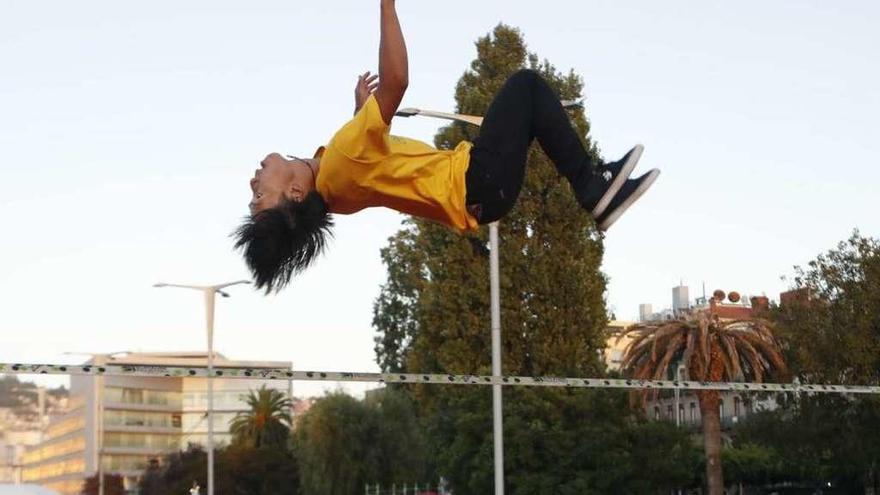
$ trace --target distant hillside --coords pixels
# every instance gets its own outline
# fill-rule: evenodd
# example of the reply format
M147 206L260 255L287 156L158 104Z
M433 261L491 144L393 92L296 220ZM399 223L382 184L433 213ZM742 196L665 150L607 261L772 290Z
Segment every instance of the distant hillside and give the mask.
M14 375L0 375L0 407L17 408L37 403L35 394L27 393L28 390L36 392L37 387L33 382L21 381ZM58 399L68 396L68 390L62 386L56 388L47 390L48 395Z

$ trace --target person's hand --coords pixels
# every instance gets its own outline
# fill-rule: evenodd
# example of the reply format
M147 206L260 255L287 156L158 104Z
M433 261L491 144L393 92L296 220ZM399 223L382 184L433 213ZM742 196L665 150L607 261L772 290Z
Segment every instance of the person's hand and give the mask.
M378 87L378 74L372 75L369 70L363 74L358 76L358 79L355 90L355 114L360 109L369 97Z

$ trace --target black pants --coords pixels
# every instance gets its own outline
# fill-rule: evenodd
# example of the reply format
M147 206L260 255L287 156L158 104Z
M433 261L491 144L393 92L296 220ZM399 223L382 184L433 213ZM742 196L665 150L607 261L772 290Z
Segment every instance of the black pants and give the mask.
M517 199L524 180L528 148L535 137L561 174L568 179L580 201L586 199L579 197L592 177L596 165L581 143L558 97L538 73L531 70L520 70L512 75L495 96L487 111L479 134L470 153L470 164L466 175L467 203L470 210L476 212L479 222L483 224L498 220L511 210Z

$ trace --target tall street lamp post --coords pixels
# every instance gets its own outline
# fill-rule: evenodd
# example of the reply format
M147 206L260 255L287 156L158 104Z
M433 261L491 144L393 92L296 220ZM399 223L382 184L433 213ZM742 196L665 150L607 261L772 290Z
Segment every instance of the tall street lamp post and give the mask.
M208 434L206 447L208 467L207 495L214 495L214 445L213 432L214 428L213 415L213 388L214 368L213 331L215 299L215 295L219 293L223 297L229 297L229 294L221 290L227 287L240 284L249 284L248 279L208 286L201 286L161 283L156 283L153 287L174 287L199 291L203 293L205 305L208 354L207 361L208 370L207 387L207 397L208 401L207 409Z

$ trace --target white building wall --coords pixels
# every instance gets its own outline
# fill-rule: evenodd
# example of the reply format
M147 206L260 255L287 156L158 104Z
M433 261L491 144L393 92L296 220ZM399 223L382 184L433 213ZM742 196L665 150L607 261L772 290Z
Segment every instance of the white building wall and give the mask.
M639 304L639 322L646 322L652 320L654 314L653 309L651 304Z
M189 442L204 444L208 429L204 417L207 410L207 379L183 377L177 378L72 375L70 393L81 406L55 421L67 420L71 417L83 417L84 427L58 438L62 440L72 437L83 438L84 450L74 455L83 461L81 472L31 482L52 485L68 480L80 486L83 479L96 473L98 469L99 427L99 404L103 404L104 418L112 417L112 421L103 423L104 439L111 435L115 445L103 447L105 467L108 463L122 465L137 456L156 457L187 446ZM264 386L277 389L287 394L292 392L289 382L246 379L222 379L214 379L215 403L215 433L220 444L229 438L229 424L235 414L249 409L243 398L248 392ZM165 355L133 354L109 360L112 364L135 364L177 366L206 366L205 354L192 353L184 355ZM230 361L218 355L217 367L290 368L290 362L244 362ZM141 469L114 470L105 469L128 477L128 486L132 486ZM33 462L31 468L66 461L75 454L69 454L58 458ZM154 444L173 440L172 445L125 445L129 438ZM78 490L59 489L65 495L74 495ZM170 416L171 426L165 420L165 416ZM35 448L52 443L51 439ZM188 420L191 432L185 427ZM154 418L159 424L150 424Z
M674 312L678 312L680 310L684 310L688 309L690 305L689 292L688 286L681 285L672 288L672 297L673 299L672 308Z

